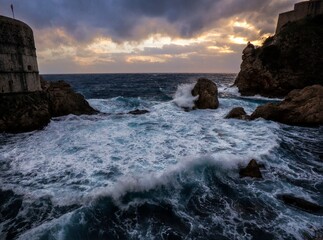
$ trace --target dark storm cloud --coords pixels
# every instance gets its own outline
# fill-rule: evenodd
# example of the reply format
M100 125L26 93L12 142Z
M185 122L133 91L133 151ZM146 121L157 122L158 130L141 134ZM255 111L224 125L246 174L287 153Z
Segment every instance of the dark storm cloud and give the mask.
M215 25L218 20L238 14L249 14L255 25L259 24L263 28L272 30L273 19L277 19L277 13L288 6L291 7L295 1L289 0L188 0L78 0L0 0L1 9L7 9L5 14L10 15L9 7L12 2L15 7L17 17L29 23L35 28L39 29L43 28L60 27L69 32L73 37L79 41L85 41L89 40L96 35L108 35L116 41L121 41L125 39L137 40L146 37L149 33L162 32L171 35L177 35L183 37L190 37ZM151 20L155 20L155 24L152 24Z

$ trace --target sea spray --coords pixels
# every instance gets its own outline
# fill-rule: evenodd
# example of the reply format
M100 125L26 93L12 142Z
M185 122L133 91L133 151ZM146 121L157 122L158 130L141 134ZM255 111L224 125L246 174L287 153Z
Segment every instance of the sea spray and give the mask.
M176 92L174 96L174 100L173 101L177 106L188 109L192 109L194 106L194 101L198 99L199 96L194 96L193 97L191 93L193 89L195 84L181 84L183 85L179 85Z

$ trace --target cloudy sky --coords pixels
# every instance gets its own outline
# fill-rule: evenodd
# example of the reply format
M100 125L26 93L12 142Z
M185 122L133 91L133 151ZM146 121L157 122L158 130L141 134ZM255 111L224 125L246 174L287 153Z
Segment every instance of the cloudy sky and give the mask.
M278 14L287 10L292 10L297 0L0 0L0 15L11 16L10 3L14 5L16 18L25 22L33 28L35 37L40 73L123 73L146 72L203 72L234 73L238 72L241 61L241 53L248 40L256 44L260 44L265 36L271 35L275 30Z

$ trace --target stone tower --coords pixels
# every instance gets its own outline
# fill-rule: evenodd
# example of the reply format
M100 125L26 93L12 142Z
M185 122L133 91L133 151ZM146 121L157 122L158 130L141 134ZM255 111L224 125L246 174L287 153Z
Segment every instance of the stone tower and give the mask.
M296 3L294 6L294 10L280 14L279 17L276 30L276 33L279 33L282 28L288 23L294 22L302 19L314 17L318 15L323 14L323 0L309 0L311 1L307 1Z
M0 94L3 93L32 92L41 90L40 84L40 80L37 61L33 32L31 28L23 22L3 16L0 16Z

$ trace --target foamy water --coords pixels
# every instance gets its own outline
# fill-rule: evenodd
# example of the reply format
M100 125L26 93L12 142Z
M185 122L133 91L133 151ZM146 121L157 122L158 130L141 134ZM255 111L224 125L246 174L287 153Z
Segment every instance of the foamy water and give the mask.
M322 164L318 159L322 129L315 130L305 128L289 127L261 119L250 122L223 118L234 107L242 105L249 114L259 105L258 99L243 99L233 89L220 84L220 107L215 110L200 110L185 112L181 107L190 108L194 100L190 94L192 83L178 85L177 90L172 93L173 99L165 100L121 96L101 99L95 98L89 99L90 104L103 113L95 116L67 116L55 119L42 131L16 135L2 135L0 149L0 189L13 191L22 204L15 221L9 218L1 222L2 236L6 236L9 229L19 223L19 218L28 222L33 216L38 219L17 234L22 239L88 239L126 237L136 239L165 239L172 236L188 239L204 238L233 239L250 239L258 234L293 239L303 239L303 234L321 226L323 218L287 207L275 197L280 193L291 193L322 204ZM263 171L264 180L239 179L238 168L248 163L253 158L266 165ZM150 110L149 114L134 116L126 113L137 108ZM161 207L168 215L178 219L181 225L176 224L162 214ZM302 142L312 142L312 148L292 150L300 147ZM44 214L44 218L35 217L36 212Z

